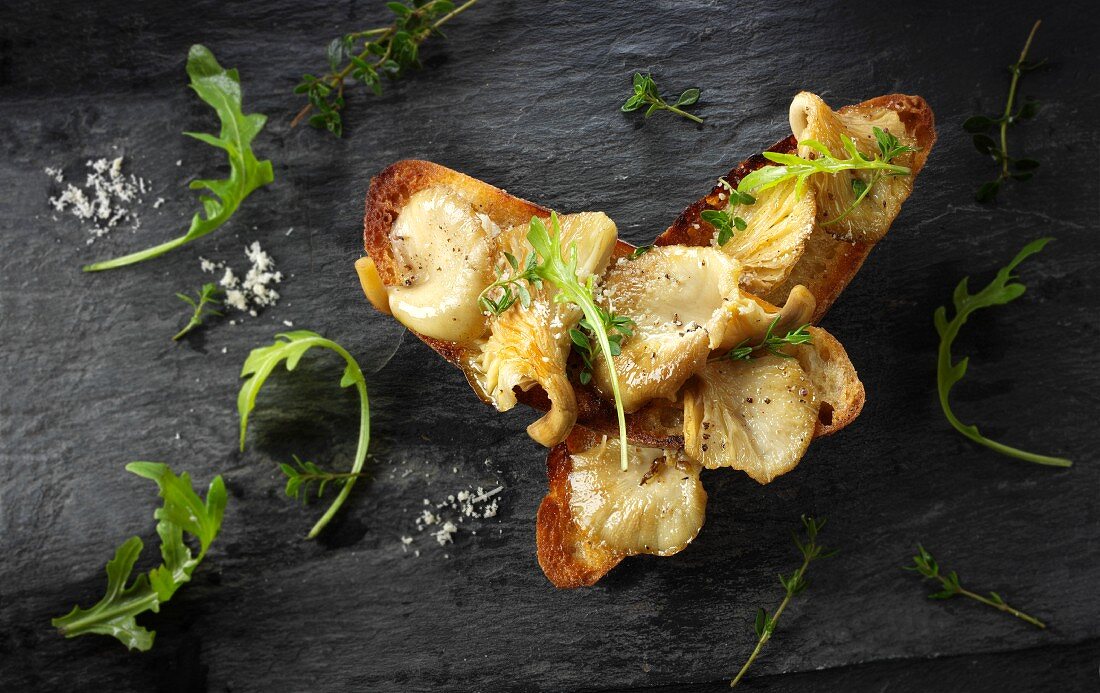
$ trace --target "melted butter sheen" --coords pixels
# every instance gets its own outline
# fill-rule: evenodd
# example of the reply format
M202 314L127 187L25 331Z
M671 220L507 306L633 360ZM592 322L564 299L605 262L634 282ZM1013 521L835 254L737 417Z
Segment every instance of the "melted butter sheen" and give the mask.
M460 342L476 339L486 331L486 321L479 308L477 300L481 291L492 282L490 240L497 228L487 217L478 214L466 200L447 187L437 186L415 193L401 212L391 232L391 245L404 278L404 284L387 288L391 312L405 326L423 335L442 340Z

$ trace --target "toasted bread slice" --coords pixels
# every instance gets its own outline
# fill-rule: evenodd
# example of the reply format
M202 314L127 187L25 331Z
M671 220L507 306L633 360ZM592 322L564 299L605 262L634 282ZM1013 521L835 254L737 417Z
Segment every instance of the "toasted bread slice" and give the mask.
M885 227L870 235L854 234L838 235L833 227L823 225L819 209L818 223L804 240L800 256L784 280L759 296L775 304L782 304L794 286L803 285L809 289L818 303L812 321L818 322L855 275L876 243L885 232ZM933 113L922 97L892 94L841 108L837 113L847 118L862 119L873 124L885 111L893 114L904 128L905 133L895 133L899 138L918 148L901 162L912 170L908 188L894 192L896 204L891 206L891 222L911 188L911 184L924 165L936 139ZM723 209L726 205L726 188L720 184L714 186L708 194L685 209L667 230L658 237L656 245L711 245L716 230L701 218L701 212L710 209ZM738 164L723 178L735 187L745 175L771 162L757 154ZM796 136L792 134L766 150L782 153L794 153L798 147ZM810 95L801 94L792 106L792 111L800 108ZM804 117L793 111L792 120Z
M367 197L364 224L364 244L369 256L356 263L360 269L367 262L373 269L360 272L366 294L380 310L388 311L384 296L376 298L381 287L371 285L379 280L386 285L398 285L404 281L405 271L394 256L390 234L399 214L413 195L434 186L445 185L458 189L478 210L491 216L501 225L527 223L533 215L545 219L551 212L546 208L515 197L491 185L431 162L408 160L392 164L372 180ZM823 396L822 419L815 434L825 435L835 432L855 418L863 404L863 389L845 352L838 342L824 330L815 330L815 341L827 350L828 358L821 358L818 366L825 369L811 377L830 383L833 389ZM653 447L682 448L682 412L679 405L658 399L627 417L628 437L633 444ZM583 385L571 376L576 402L576 421L600 433L617 432L617 423L612 406L590 385ZM464 344L431 338L413 331L421 340L462 371L482 401L490 403L471 365L475 356ZM552 403L542 388L535 387L516 393L518 401L544 412L551 411ZM612 253L613 260L628 256L635 248L619 240ZM779 312L778 308L759 300L768 311ZM799 347L800 353L818 353L806 347Z

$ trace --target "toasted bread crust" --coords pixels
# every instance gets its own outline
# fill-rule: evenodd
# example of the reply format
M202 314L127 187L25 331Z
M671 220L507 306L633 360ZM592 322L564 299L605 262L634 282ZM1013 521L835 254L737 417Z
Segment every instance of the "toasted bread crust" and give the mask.
M549 491L538 508L536 529L537 559L546 577L558 588L573 588L593 585L622 560L624 556L588 539L572 518L568 478L572 468L571 451L587 449L596 443L597 435L577 425L566 441L550 449L547 460Z
M813 336L812 343L796 347L795 356L814 384L815 396L821 403L814 433L814 438L830 435L844 428L858 417L865 403L865 389L843 346L836 338L822 328L810 326L809 330Z

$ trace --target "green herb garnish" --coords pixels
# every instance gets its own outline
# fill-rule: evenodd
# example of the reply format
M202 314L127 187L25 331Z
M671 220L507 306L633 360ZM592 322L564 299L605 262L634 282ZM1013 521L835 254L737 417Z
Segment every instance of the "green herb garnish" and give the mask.
M701 219L712 225L717 230L717 242L719 246L725 245L733 236L736 231L744 231L747 227L747 222L741 217L732 212L737 205L754 205L757 199L748 193L739 190L730 185L726 179L720 178L718 182L727 191L728 199L726 207L720 210L703 210L700 214Z
M155 513L163 563L146 574L141 574L127 586L132 570L144 547L142 540L137 536L131 537L118 548L106 567L108 582L105 596L88 610L76 606L67 615L52 619L51 623L67 638L93 633L113 636L129 648L145 651L152 647L155 633L137 624L135 617L148 611L157 612L190 577L219 533L227 498L225 486L220 476L214 478L208 489L205 502L194 492L188 473L176 476L167 465L151 462L132 462L125 467L128 471L156 482L164 504ZM195 556L183 538L184 531L199 542L199 553Z
M648 118L658 111L666 110L689 119L697 123L703 123L703 119L679 108L693 105L698 101L701 91L697 88L689 88L682 93L675 103L670 105L660 96L658 88L650 74L635 73L633 77L633 94L621 107L622 112L632 112L648 104L644 118Z
M782 347L812 343L812 334L808 332L808 324L803 325L783 336L776 336L773 332L781 317L777 315L770 324L762 340L756 344L750 344L748 339L744 340L724 355L712 360L749 360L755 351L764 350L776 356L784 358L794 358L793 356L782 351Z
M397 79L409 69L420 67L419 47L429 36L442 35L440 27L475 4L478 0L469 0L456 8L451 0L415 0L411 6L402 2L389 2L385 4L395 15L392 25L347 34L332 41L327 50L330 72L320 77L307 73L295 89L295 94L304 94L309 101L291 122L294 127L313 110L318 111L308 119L311 126L328 130L339 138L342 134L343 122L340 113L345 104L344 95L345 79L349 77L368 86L377 96L382 94L382 77Z
M192 307L193 311L188 323L172 338L177 341L196 327L202 325L204 317L208 315L222 316L221 312L207 307L210 305L221 305L221 301L217 298L221 291L214 283L205 283L197 294L197 300L185 294L176 293L177 297Z
M276 341L270 346L253 349L247 358L242 369L241 376L249 378L242 384L238 397L238 410L240 418L240 450L244 450L248 418L249 414L254 408L257 395L267 378L279 364L285 360L287 370L292 372L306 351L314 347L319 347L336 352L345 360L345 367L340 383L341 387L355 386L360 396L361 412L358 444L351 470L338 495L328 509L309 532L308 537L314 539L324 528L344 503L361 471L365 460L370 436L369 404L364 376L356 360L340 345L311 331L298 330L276 335Z
M629 255L627 259L632 261L636 260L644 255L653 249L654 245L647 245L643 246L636 247Z
M365 475L361 472L335 472L324 469L312 462L300 460L297 456L293 456L294 464L280 463L279 468L287 478L285 490L286 495L297 500L305 501L311 492L310 485L316 484L316 497L321 498L327 485L331 483L335 486L342 487L354 479Z
M157 257L210 233L229 220L243 201L256 189L274 181L271 162L257 160L251 148L251 142L264 126L267 118L263 114L243 114L239 76L236 69L225 70L217 62L213 54L202 45L194 45L190 48L186 70L191 79L191 87L201 99L215 109L221 121L220 135L186 132L184 134L226 151L230 170L228 179L196 179L189 184L190 189L208 189L215 197L200 195L203 211L195 214L185 235L153 247L110 260L86 265L83 271L98 271L117 268Z
M622 338L631 334L633 321L624 316L618 316L605 310L597 304L594 295L595 275L590 275L583 284L577 277L577 251L575 243L569 247L569 261L562 259L561 231L557 213L551 212L549 232L541 219L532 216L527 238L534 252L527 255L522 265L513 255L505 254L512 271L510 275L498 270L498 279L481 293L478 300L481 309L498 316L518 301L525 307L530 304L531 297L524 283L539 289L544 281L554 285L558 290L553 299L556 303L574 304L584 313L578 327L569 331L570 338L584 361L587 375L582 371L582 383L590 380L594 350L589 337L589 333L607 362L619 426L622 470L629 469L625 418L619 382L612 358L619 353ZM494 299L491 295L500 289L500 298Z
M934 314L934 323L940 338L937 367L937 381L939 400L945 416L955 429L975 442L1003 454L1023 460L1051 466L1068 467L1072 465L1071 460L1031 453L993 441L981 435L976 426L963 424L955 415L950 407L949 396L952 387L965 376L969 360L968 356L954 364L951 353L951 347L961 328L966 322L970 314L979 309L1008 303L1020 297L1026 288L1022 283L1011 281L1017 278L1011 273L1023 260L1041 250L1052 238L1040 238L1026 245L1007 266L999 270L992 282L976 294L969 293L968 277L964 277L956 287L953 297L955 316L948 322L946 306L937 308Z
M964 130L973 135L973 144L979 152L992 158L1001 168L995 179L981 185L975 196L978 202L988 203L994 200L1002 184L1009 180L1026 181L1033 177L1040 164L1036 160L1028 158L1013 159L1008 153L1007 132L1009 126L1034 117L1042 106L1038 100L1027 99L1019 109L1015 110L1015 100L1020 76L1025 72L1035 69L1042 63L1027 63L1026 59L1033 39L1041 22L1036 20L1029 34L1017 62L1007 67L1012 75L1004 112L998 117L979 115L972 116L963 123ZM987 134L995 126L999 131L999 144Z
M591 381L593 368L593 360L599 347L598 338L595 330L586 316L580 320L577 328L570 329L568 333L573 344L573 348L582 358L583 366L578 376L581 384L587 384ZM620 356L622 339L633 335L634 320L626 316L617 315L604 309L597 304L596 308L609 342L611 357ZM591 342L594 336L598 342L595 348Z
M803 592L809 584L805 574L810 563L820 558L826 558L836 554L838 550L827 550L816 542L817 535L826 523L825 518L819 522L813 518L803 515L801 519L806 533L805 543L792 531L792 537L803 558L801 566L789 576L779 575L779 581L787 592L774 614L770 615L762 608L758 609L753 627L759 640L749 658L730 684L731 688L738 685L761 652L762 648L769 640L782 613L793 598Z
M843 148L850 158L840 159L834 157L825 145L813 139L802 140L798 145L808 147L818 154L817 158L805 158L798 155L764 151L763 156L777 165L761 167L743 177L736 188L723 178L718 183L728 191L728 200L725 208L703 210L699 216L717 231L716 243L722 247L739 231L745 231L748 222L733 213L737 205L755 205L756 199L752 193L762 191L792 179L796 180L795 194L800 197L810 176L823 173L832 175L849 170L872 170L869 181L853 178L852 185L856 198L839 216L821 224L825 226L836 223L848 216L866 197L883 176L910 175L912 169L891 163L897 156L917 149L902 144L894 135L877 127L872 127L878 151L873 157L860 153L851 138L844 134L840 136Z
M858 197L842 214L822 225L834 224L844 218L862 202L882 176L911 175L911 168L890 163L898 156L916 149L902 144L895 136L877 127L872 127L878 150L872 157L859 152L854 142L845 134L840 135L842 146L850 158L842 159L834 157L826 146L819 141L808 139L800 141L797 145L808 147L819 155L815 159L804 158L797 155L774 152L763 152L765 158L779 165L775 166L764 166L746 175L737 186L738 191L744 193L756 193L792 179L796 180L795 194L800 197L810 176L821 174L836 174L842 171L854 170L873 171L870 182L852 186Z
M951 571L945 575L940 573L940 568L934 558L922 545L917 544L918 553L913 558L914 566L903 566L907 570L917 572L926 578L937 580L942 586L941 590L929 595L929 598L944 600L960 595L974 600L1015 616L1041 629L1045 629L1046 625L1042 621L1008 605L998 593L990 591L987 598L961 587L957 572Z

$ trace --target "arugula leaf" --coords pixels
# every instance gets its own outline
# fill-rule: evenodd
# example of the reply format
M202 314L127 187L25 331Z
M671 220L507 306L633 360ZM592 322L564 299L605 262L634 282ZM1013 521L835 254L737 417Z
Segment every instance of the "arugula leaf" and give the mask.
M950 389L965 376L969 360L968 356L955 364L952 359L951 347L961 328L966 322L970 314L979 309L1008 303L1020 297L1026 288L1023 284L1011 281L1017 278L1011 272L1028 257L1041 251L1052 238L1040 238L1026 245L1008 265L999 270L992 282L976 294L970 294L968 287L968 277L964 277L956 287L953 297L955 316L948 322L946 306L937 308L934 314L934 323L941 340L939 345L937 369L937 381L940 404L947 419L955 429L975 442L1005 455L1028 461L1051 466L1068 467L1072 465L1071 460L1031 453L993 441L981 435L976 426L963 424L952 411L949 402Z
M796 180L795 194L800 197L810 176L818 174L834 174L848 170L869 170L879 174L891 176L912 174L910 168L890 163L897 155L915 150L902 144L893 136L877 127L873 129L879 151L871 158L859 152L854 142L846 134L840 136L843 149L849 158L845 159L834 157L828 148L819 141L808 139L800 141L797 145L808 147L818 154L817 158L811 159L788 153L764 152L762 156L778 166L764 166L751 172L742 178L737 187L738 192L745 193L760 192L792 178Z
M345 360L345 367L340 383L341 387L355 386L360 395L361 413L358 447L353 461L352 468L337 497L309 532L308 537L313 539L320 533L344 503L361 471L366 457L370 435L369 403L364 375L355 359L340 345L308 330L299 330L276 335L276 340L272 345L254 349L247 358L242 369L241 378L247 377L238 394L238 410L240 418L240 450L244 450L246 437L248 416L255 407L256 398L265 381L279 364L285 360L288 372L294 370L303 355L312 347L319 347L336 352Z
M105 596L88 610L76 606L65 616L52 619L51 623L67 638L93 633L113 636L129 648L145 651L152 647L155 633L137 624L135 617L147 611L157 612L190 577L219 533L227 497L221 476L215 477L208 488L205 503L193 490L189 475L185 473L177 477L166 464L152 462L132 462L125 467L128 471L157 482L164 505L154 513L161 542L162 565L126 584L144 545L138 536L131 537L118 548L106 567L108 582ZM196 556L182 538L184 532L198 540L200 549Z
M117 268L157 257L214 231L229 219L248 195L258 188L274 182L271 160L258 161L251 148L251 142L267 122L265 114L243 114L239 76L236 69L224 70L211 52L198 43L190 48L186 70L191 79L191 87L201 99L215 109L221 121L220 135L186 132L184 134L226 151L230 168L229 178L193 180L190 189L208 189L215 197L200 195L203 211L195 214L185 235L150 248L110 260L86 265L82 270L90 272Z
M584 316L583 326L591 331L605 359L609 373L619 426L621 465L623 472L628 469L628 450L625 418L619 382L613 359L619 352L619 343L623 337L631 334L630 326L634 322L627 317L614 315L602 309L595 301L594 292L595 277L590 275L584 283L579 282L577 275L577 250L575 244L570 247L568 262L562 258L561 230L556 212L551 212L549 232L541 219L532 216L527 237L528 242L543 261L531 270L538 278L554 285L558 290L553 301L560 303L572 303L581 309ZM587 343L583 333L571 329L570 336L574 343L584 349ZM608 334L618 332L619 336L613 341ZM588 355L593 353L591 347L587 346ZM590 358L586 358L586 364L591 365Z

